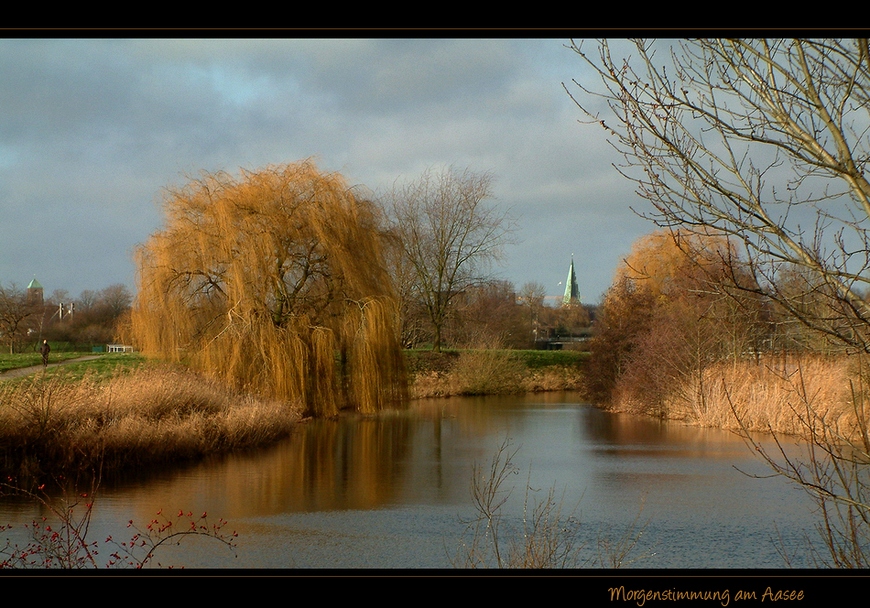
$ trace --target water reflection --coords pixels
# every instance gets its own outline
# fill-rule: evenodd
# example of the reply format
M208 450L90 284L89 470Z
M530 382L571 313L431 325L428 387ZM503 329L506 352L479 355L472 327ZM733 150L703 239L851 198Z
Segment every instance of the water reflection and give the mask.
M472 465L487 462L506 439L512 442L522 474L514 477L515 491L507 507L511 516L520 517L526 481L536 488L557 487L569 507L577 504L590 531L623 529L637 519L640 509L650 522L643 549L656 557L639 564L645 567L776 567L782 565L772 541L778 529L788 529L787 542L796 543L813 525L806 497L778 480L756 480L740 472L767 472L738 437L731 434L606 413L582 404L573 393L522 396L424 400L406 410L373 417L351 416L302 424L287 441L267 449L221 458L139 482L103 489L93 527L97 534L114 533L128 520L146 521L161 509L203 510L224 517L240 532L240 558L230 559L203 549L180 549L179 561L191 567L449 567L448 549L457 547L462 527L460 519L471 514L470 485ZM8 519L32 517L32 510L0 502L0 515Z

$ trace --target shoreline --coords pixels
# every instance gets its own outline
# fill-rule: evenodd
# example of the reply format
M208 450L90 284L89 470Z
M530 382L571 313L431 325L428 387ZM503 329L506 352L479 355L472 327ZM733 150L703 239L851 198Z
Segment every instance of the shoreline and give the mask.
M126 355L113 360L97 361L106 355L93 355L50 364L47 374L41 365L7 370L2 377L17 382L0 382L0 473L27 486L31 480L101 471L103 475L182 464L233 451L268 446L289 435L304 418L300 407L233 389L212 378L181 366L164 364ZM581 382L584 358L578 355L551 355L532 352L481 350L434 354L408 353L409 403L417 399L490 394L577 390ZM61 371L55 369L69 363L79 364Z

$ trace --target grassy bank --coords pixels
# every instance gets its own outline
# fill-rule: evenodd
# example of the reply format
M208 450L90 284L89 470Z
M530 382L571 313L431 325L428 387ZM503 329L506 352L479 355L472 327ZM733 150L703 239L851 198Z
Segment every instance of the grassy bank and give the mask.
M187 369L159 364L134 354L106 354L92 360L69 363L25 376L0 381L0 475L23 479L39 479L45 476L99 468L105 473L122 470L148 469L157 465L194 460L212 454L265 445L288 435L301 417L300 408L228 390L225 386ZM580 389L584 354L568 351L475 350L443 352L407 351L412 398L439 396L493 394ZM10 369L32 364L23 353L6 361Z
M412 398L444 397L467 395L502 394L564 390L582 390L583 380L583 368L588 354L574 351L504 350L458 350L435 353L428 351L406 351L410 378L410 393Z
M47 476L86 472L98 469L104 472L144 469L157 465L198 459L211 454L264 445L288 434L300 417L298 408L232 392L215 382L184 369L154 364L134 365L135 359L100 359L94 362L61 368L0 384L0 472L22 481L43 479Z

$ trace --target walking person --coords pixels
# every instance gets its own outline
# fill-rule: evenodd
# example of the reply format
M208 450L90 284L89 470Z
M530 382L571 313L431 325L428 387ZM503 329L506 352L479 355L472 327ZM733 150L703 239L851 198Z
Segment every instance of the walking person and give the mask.
M42 362L45 369L48 363L48 357L51 349L47 341L48 340L44 340L40 348L40 352L42 356Z

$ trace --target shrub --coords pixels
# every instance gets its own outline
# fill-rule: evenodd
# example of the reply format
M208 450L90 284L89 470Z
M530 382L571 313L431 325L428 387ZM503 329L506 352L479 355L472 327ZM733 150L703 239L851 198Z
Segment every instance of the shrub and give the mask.
M132 532L128 540L120 541L109 536L104 542L92 540L88 537L94 504L95 489L89 492L63 491L59 497L50 497L41 486L36 492L25 491L7 484L0 484L0 490L27 498L40 504L48 515L25 526L30 533L30 541L24 545L15 544L7 538L5 544L0 546L0 569L86 569L102 567L129 567L140 569L151 565L166 566L156 559L165 547L178 544L186 537L195 536L211 538L235 552L237 534L224 531L227 523L224 519L209 519L207 513L196 516L191 512L179 511L175 514L164 513L162 509L142 529L131 520L126 527ZM12 526L0 524L0 533L8 531ZM105 552L108 557L98 557Z
M460 355L452 371L457 394L468 395L503 394L522 392L522 383L526 369L523 363L509 351L486 349L463 351Z

